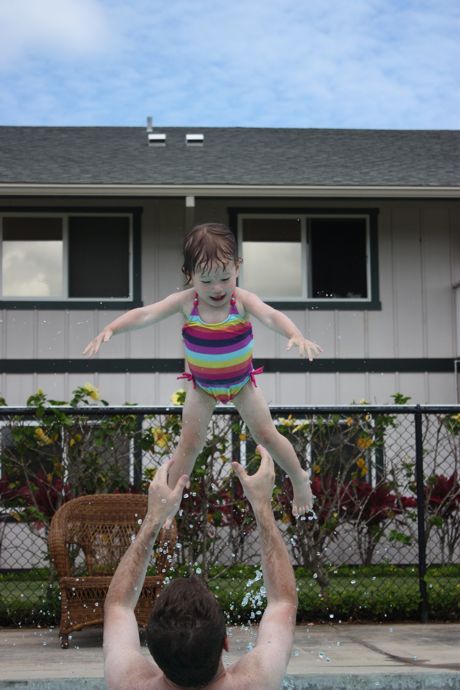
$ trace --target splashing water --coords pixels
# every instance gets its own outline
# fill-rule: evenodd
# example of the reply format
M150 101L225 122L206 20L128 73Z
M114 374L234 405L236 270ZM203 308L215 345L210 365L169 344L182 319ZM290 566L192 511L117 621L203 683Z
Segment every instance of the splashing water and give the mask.
M266 598L266 589L263 584L263 578L262 571L257 570L254 579L249 579L246 584L248 590L244 596L242 602L242 606L245 607L250 604L253 610L251 614L251 619L254 619L256 615L262 614L260 610ZM252 589L255 584L261 580L261 586L255 590Z

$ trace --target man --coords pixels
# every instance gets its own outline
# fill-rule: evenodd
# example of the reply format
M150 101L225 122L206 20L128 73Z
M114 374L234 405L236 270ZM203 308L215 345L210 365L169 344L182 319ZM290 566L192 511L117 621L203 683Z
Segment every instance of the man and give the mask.
M255 515L260 542L263 575L267 598L267 606L260 622L256 643L253 649L228 668L223 665L222 652L228 648L223 614L214 596L198 577L174 579L163 591L155 603L147 633L147 643L154 659L142 655L134 608L141 590L153 545L163 523L174 516L179 507L183 491L188 482L188 476L180 476L174 489L168 488L168 472L171 460L160 467L149 487L148 511L136 539L130 546L114 574L105 603L104 639L105 677L109 690L169 690L173 688L206 688L210 690L280 690L290 656L296 619L297 598L295 581L287 550L277 527L271 506L271 499L274 481L274 464L266 450L259 446L261 463L258 471L250 477L239 463L232 463Z

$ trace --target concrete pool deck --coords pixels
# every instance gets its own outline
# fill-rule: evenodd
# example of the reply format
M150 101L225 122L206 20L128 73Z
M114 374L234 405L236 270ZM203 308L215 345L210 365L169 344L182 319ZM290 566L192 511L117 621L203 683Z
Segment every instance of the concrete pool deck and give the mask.
M381 690L431 689L435 688L460 690L460 624L396 624L386 623L370 625L350 624L319 624L298 626L285 687L301 690L331 689L338 690L376 689ZM102 628L90 628L73 634L68 650L60 649L57 630L46 628L0 628L0 690L57 689L98 690L105 687L103 681ZM229 627L230 652L223 655L226 666L242 655L255 640L257 628Z

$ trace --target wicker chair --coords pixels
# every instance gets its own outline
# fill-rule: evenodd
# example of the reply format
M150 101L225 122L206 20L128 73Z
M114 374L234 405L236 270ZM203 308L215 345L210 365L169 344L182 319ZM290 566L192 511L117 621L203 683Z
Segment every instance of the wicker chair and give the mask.
M97 494L78 497L63 504L53 516L48 539L50 554L58 575L61 597L60 641L62 649L69 646L69 633L93 625L102 624L104 602L113 573L131 541L147 511L147 496L139 494ZM175 547L178 532L174 523L168 531L162 529L154 553L156 576L147 576L135 610L138 625L146 627L152 606L162 586L168 562Z

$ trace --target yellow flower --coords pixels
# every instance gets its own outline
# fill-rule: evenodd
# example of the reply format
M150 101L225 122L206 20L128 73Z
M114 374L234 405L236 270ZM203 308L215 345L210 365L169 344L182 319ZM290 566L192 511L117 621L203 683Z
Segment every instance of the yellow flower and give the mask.
M78 433L76 434L70 438L69 442L69 446L72 447L77 443L79 443L81 440L82 439L81 434Z
M45 433L41 427L37 427L34 431L35 437L36 435L37 440L40 445L51 445L54 441Z
M283 425L284 426L291 427L295 425L296 423L291 414L290 416L289 414L288 418L279 418L279 423Z
M100 395L98 390L91 383L87 382L82 387L83 391L91 398L94 400L100 400Z
M173 405L183 405L185 400L186 391L183 389L179 389L173 393L170 398L171 401Z
M362 477L366 476L368 470L366 462L364 458L360 457L357 461L356 463L360 470L360 473Z
M300 422L294 427L293 432L295 433L302 430L306 428L309 424L308 420L304 420Z
M167 446L170 438L166 432L159 428L153 428L150 430L155 442L158 447L163 448Z
M362 436L358 438L357 442L357 446L362 450L368 449L369 447L373 445L373 440L367 437L363 436Z
M354 421L352 417L348 417L345 421L345 424L350 427L351 426L354 424Z
M460 413L451 416L450 419L453 421L460 423Z
M315 474L319 474L321 470L321 467L319 465L315 464L316 465L313 465L312 469Z
M247 437L248 436L244 433L240 433L239 438L240 441L246 441Z

